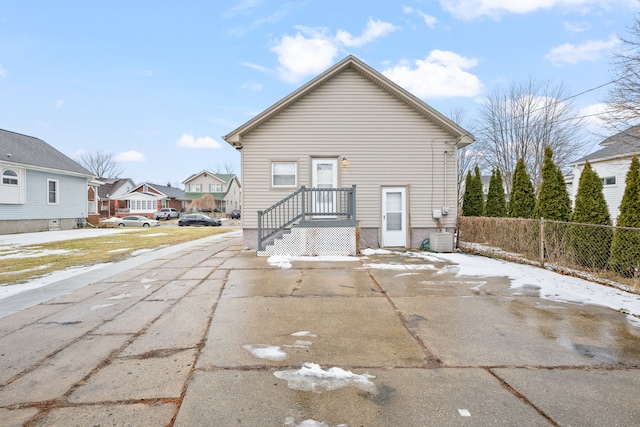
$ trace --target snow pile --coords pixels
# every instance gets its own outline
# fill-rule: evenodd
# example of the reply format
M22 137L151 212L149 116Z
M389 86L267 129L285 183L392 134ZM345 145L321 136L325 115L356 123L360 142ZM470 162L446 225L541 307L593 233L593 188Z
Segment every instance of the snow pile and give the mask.
M631 293L578 278L559 274L542 268L485 257L465 254L438 254L438 257L457 264L459 268L458 276L488 277L505 276L511 280L511 288L516 290L523 289L538 289L541 298L561 302L602 306L637 316L640 316L640 295Z
M323 370L319 364L309 363L304 363L300 369L296 370L277 371L274 374L277 378L286 380L290 389L320 393L350 386L354 386L367 393L378 394L377 386L369 380L376 377L368 374L359 375L342 369L337 367L333 367L328 370Z

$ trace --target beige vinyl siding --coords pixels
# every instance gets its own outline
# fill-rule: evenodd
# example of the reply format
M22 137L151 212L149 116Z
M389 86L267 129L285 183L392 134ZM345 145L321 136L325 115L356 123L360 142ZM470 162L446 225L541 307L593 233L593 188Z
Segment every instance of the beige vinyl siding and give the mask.
M347 157L349 164L346 168L339 165L338 178L341 187L357 185L357 213L362 227L376 227L380 226L381 192L382 186L408 186L410 227L435 227L431 211L444 205L444 151L456 149L446 145L445 141L453 145L454 137L438 127L430 120L353 70L345 70L288 108L242 138L243 198L243 228L257 228L257 210L264 210L295 190L271 188L271 161L294 160L298 162L298 185L311 186L310 164L313 157ZM450 213L443 225L454 226L456 213L456 156L449 156L447 168L448 202Z

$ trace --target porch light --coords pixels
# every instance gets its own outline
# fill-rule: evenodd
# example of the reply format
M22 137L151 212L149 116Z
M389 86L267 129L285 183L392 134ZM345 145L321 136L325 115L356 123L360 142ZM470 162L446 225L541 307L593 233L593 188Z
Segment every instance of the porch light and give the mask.
M349 166L348 165L348 161L346 157L342 157L341 163L343 167Z

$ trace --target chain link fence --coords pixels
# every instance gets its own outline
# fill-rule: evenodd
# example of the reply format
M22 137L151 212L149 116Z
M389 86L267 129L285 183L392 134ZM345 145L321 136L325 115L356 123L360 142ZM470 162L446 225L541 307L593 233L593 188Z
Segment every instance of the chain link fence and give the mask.
M478 217L459 217L458 226L458 245L462 250L476 252L507 259L543 266L547 265L559 271L569 272L592 280L596 279L609 284L613 282L622 284L625 289L640 293L640 228L614 227L544 220Z

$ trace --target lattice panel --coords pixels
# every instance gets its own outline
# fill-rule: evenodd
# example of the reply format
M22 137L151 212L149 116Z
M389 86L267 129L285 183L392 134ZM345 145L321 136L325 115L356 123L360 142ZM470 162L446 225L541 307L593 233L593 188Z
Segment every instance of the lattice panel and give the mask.
M264 251L258 252L258 256L284 255L307 256L352 256L356 255L356 227L317 227L315 228L295 228L281 238L275 241L273 245L268 245Z

